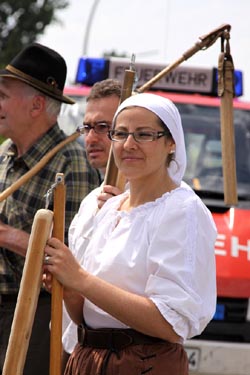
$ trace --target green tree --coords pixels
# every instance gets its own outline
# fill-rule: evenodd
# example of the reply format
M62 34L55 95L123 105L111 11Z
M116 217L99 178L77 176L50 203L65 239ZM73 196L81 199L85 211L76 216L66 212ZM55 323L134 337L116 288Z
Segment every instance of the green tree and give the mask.
M14 56L26 45L35 41L38 35L43 33L47 25L54 21L58 21L58 19L55 15L55 11L66 8L69 5L67 0L7 0L9 1L0 0L0 68L5 67Z

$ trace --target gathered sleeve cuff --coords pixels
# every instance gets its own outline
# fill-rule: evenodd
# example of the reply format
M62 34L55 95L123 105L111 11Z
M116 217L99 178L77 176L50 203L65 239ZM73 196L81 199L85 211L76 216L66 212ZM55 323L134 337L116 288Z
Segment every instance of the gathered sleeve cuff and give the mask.
M177 334L186 339L200 334L214 315L216 304L216 272L214 247L217 231L211 214L199 198L192 194L186 199L181 195L173 201L173 205L168 205L168 210L171 210L171 215L162 215L165 219L161 220L159 211L154 222L156 223L152 229L152 239L149 246L147 267L149 275L145 290L145 294L151 299L165 319L170 323ZM161 207L161 213L165 208Z

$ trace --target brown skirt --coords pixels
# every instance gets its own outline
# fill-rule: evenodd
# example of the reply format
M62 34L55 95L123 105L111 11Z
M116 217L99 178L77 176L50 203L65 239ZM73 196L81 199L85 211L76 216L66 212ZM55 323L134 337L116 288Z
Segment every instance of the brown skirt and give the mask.
M112 351L108 349L97 349L77 344L68 361L64 375L140 375L144 374L151 375L188 375L188 361L186 353L182 345L165 342L151 344L131 345L117 352Z

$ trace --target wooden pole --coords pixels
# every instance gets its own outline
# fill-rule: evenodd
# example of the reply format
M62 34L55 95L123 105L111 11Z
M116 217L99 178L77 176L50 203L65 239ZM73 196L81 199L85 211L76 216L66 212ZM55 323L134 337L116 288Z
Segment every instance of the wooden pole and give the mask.
M50 350L50 375L61 375L62 340L62 313L63 289L62 285L54 277L52 280L52 289L51 312L51 327ZM53 237L55 237L63 242L64 242L65 220L65 194L64 175L59 173L56 176L56 183L54 191L54 216Z
M38 173L40 169L44 167L53 156L62 148L67 144L73 141L79 137L80 133L76 132L69 136L57 145L44 156L41 160L37 162L35 166L21 177L9 187L2 192L0 194L0 203L4 200L21 186L25 183L37 173Z
M143 85L139 89L135 90L139 93L145 92L150 89L154 84L173 70L183 62L187 60L197 52L200 50L204 50L211 46L218 38L224 34L225 30L230 31L231 27L229 24L224 24L219 27L210 32L210 33L200 37L198 41L189 49L182 54L179 59L170 64L160 72L157 74L150 80Z
M26 256L19 292L10 334L3 370L2 375L22 375L26 357L35 314L41 285L42 269L44 257L44 248L51 232L53 217L53 212L45 209L41 209L36 212L33 223Z
M126 181L124 176L118 170L118 169L115 164L114 158L112 150L112 146L110 149L108 162L107 164L105 176L104 181L104 185L108 185L117 186L122 192L124 189ZM132 94L133 85L134 85L135 72L132 67L130 69L126 69L125 71L123 85L122 87L120 103L121 103Z
M221 98L220 114L221 122L221 139L222 153L223 171L224 201L226 205L237 205L238 201L237 190L237 178L236 173L235 150L233 115L234 80L234 68L232 59L230 55L226 53L221 53L219 59L219 67L218 94Z

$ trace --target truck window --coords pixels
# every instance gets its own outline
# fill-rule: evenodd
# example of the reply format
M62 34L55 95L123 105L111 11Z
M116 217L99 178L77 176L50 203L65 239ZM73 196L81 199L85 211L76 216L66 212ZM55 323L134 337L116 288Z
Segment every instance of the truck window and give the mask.
M223 194L223 180L220 127L220 115L218 107L213 107L181 104L177 104L180 111L184 130L187 154L187 168L184 179L196 190L204 191ZM234 115L235 142L237 179L238 191L240 198L249 197L250 183L250 111L236 109Z

